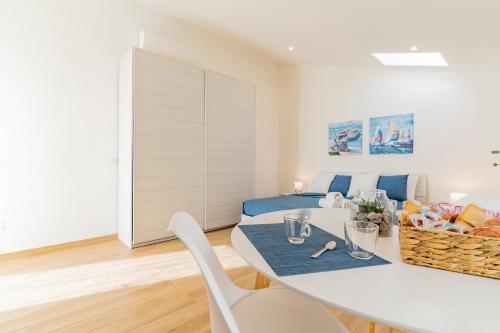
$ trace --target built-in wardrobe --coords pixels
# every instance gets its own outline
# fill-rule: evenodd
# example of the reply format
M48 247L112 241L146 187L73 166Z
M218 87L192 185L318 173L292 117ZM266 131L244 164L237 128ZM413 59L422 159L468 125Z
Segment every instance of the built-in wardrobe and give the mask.
M130 247L134 247L169 239L173 236L166 230L172 215L180 209L191 213L206 231L236 224L240 221L242 201L254 197L255 157L255 85L207 70L142 49L135 48L128 51L120 61L119 84L119 213L119 239Z

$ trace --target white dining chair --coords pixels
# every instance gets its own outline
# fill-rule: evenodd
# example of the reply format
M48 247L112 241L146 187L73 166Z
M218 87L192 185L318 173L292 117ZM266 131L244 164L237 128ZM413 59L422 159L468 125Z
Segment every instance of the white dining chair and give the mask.
M241 289L233 284L228 277L204 234L195 219L186 212L178 212L172 218L168 230L181 239L191 252L201 270L209 300L209 307L212 333L278 333L283 332L290 333L315 332L348 333L348 331L337 318L330 313L325 306L292 290L281 287L273 287L257 291Z

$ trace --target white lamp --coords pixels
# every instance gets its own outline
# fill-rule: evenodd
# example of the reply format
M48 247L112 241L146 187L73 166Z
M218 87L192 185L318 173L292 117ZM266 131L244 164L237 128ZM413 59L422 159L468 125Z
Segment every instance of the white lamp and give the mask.
M303 182L299 181L295 181L294 184L294 192L297 193L301 193L303 190Z
M461 199L467 196L467 194L458 192L452 192L454 193L450 193L450 202L452 203L456 203Z

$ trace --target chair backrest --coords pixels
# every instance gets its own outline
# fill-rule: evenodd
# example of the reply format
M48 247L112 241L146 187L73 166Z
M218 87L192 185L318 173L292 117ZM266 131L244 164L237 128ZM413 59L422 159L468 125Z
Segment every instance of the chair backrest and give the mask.
M249 293L235 286L229 279L200 227L194 218L186 212L181 211L176 213L172 218L168 230L173 233L184 242L192 254L199 266L203 276L209 299L212 332L217 333L224 332L239 333L238 327L231 311L231 306Z

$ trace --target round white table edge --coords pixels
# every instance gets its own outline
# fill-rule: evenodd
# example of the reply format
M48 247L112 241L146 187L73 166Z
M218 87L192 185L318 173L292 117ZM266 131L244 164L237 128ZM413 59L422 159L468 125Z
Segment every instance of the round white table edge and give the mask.
M292 286L283 281L277 281L277 277L266 272L251 265L245 255L237 251L234 245L234 236L235 232L241 233L243 237L246 237L239 227L240 221L233 229L231 233L231 242L233 247L237 252L251 267L264 276L269 279L287 287L301 294L317 301L323 304L326 304L335 307L335 308L358 316L369 320L387 325L398 329L416 332L424 332L435 333L437 332L423 330L419 328L408 325L403 325L399 323L388 320L387 319L369 315L352 308L350 308L343 306L331 301L326 301ZM248 224L250 219L246 219L244 224ZM398 231L397 226L393 229L396 233ZM392 260L390 264L396 264ZM280 224L278 223L268 223L271 224ZM246 240L253 246L248 239ZM307 273L310 274L319 274L317 273ZM272 271L272 270L269 266L269 270Z

